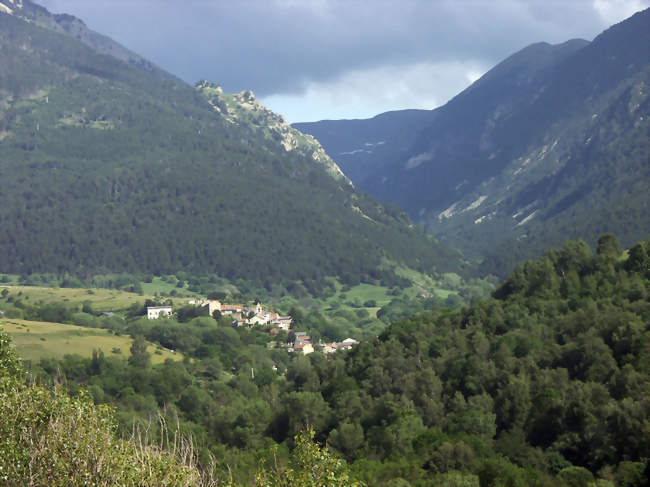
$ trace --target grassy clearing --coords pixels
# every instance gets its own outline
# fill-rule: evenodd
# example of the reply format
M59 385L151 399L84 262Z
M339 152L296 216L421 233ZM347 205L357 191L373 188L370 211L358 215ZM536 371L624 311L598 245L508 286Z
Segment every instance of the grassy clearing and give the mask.
M440 283L429 276L426 275L409 268L401 266L395 266L394 269L395 273L399 276L410 280L413 284L407 291L411 297L420 296L428 296L435 295L444 299L450 294L454 292L453 290L442 288Z
M146 299L154 299L154 294L139 294L112 289L61 288L28 286L14 286L0 285L0 289L7 288L12 296L17 297L20 293L20 299L29 304L44 303L51 303L55 302L81 305L85 301L90 301L94 310L99 312L124 310L134 303L144 303ZM185 303L187 299L176 298L173 304L178 305Z
M338 282L334 282L337 291L335 295L325 300L323 310L331 309L333 304L336 309L347 309L352 310L364 308L374 317L378 310L396 297L388 287L362 283L343 292L343 286ZM425 275L407 268L393 266L397 274L410 280L413 285L399 291L399 295L406 295L410 300L419 297L427 297L436 296L444 299L456 291L441 288L440 283ZM376 306L368 307L363 305L369 301L374 301Z
M346 292L347 300L351 300L353 301L357 300L363 303L370 300L376 301L380 306L389 302L392 297L387 295L388 288L382 286L363 283L351 288L350 291Z
M7 287L11 294L15 296L21 293L20 298L29 303L50 303L54 302L73 303L81 304L85 301L90 301L96 311L111 311L125 309L135 302L143 303L145 299L152 298L152 296L140 295L123 291L108 289L61 288L28 286L10 286Z
M94 349L101 349L107 357L129 357L132 340L129 336L117 336L110 334L107 330L90 328L58 323L37 322L13 319L0 320L1 327L12 339L18 354L22 359L37 361L42 358L61 358L67 354L76 354L86 357L91 357ZM168 358L179 361L183 358L181 354L172 352L156 345L150 343L148 350L151 355L152 364L161 363ZM119 349L122 353L114 353Z
M382 286L363 283L353 287L346 291L343 291L343 287L340 283L336 282L334 284L337 290L336 294L323 302L323 311L329 311L335 309L349 310L352 311L362 308L366 309L372 317L376 317L377 311L383 306L391 301L395 297L388 294L389 288ZM369 307L363 306L369 301L374 301L376 305Z
M174 289L179 295L188 296L197 296L198 294L194 292L190 291L186 288L177 288L175 283L171 283L164 281L159 277L155 277L150 284L145 282L141 284L143 292L148 295L160 294L169 295Z

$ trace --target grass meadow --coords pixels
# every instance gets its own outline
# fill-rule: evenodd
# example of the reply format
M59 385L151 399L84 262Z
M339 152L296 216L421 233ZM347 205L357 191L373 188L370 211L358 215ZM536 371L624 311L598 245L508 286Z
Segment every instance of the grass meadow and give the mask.
M41 358L61 358L67 354L76 354L86 357L91 357L94 349L101 349L106 357L129 357L132 340L129 336L118 336L111 334L108 330L82 327L73 325L56 323L40 322L12 319L0 320L0 328L10 336L18 354L22 359L27 360L37 361ZM148 348L153 364L162 363L168 358L175 360L180 360L184 357L179 353L174 353L151 343Z

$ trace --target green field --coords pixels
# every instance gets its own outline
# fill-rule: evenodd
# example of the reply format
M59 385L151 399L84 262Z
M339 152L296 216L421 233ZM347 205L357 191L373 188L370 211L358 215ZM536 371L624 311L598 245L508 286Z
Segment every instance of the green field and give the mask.
M0 328L10 336L19 356L23 359L37 361L42 358L61 358L67 354L76 354L86 357L91 357L93 350L101 349L106 357L129 357L132 340L129 336L116 336L103 329L88 328L72 325L56 323L37 322L13 319L0 320ZM151 356L152 363L162 363L168 358L179 361L183 358L181 354L172 352L156 345L150 343L148 350ZM116 353L119 348L121 353Z
M372 317L376 317L376 312L396 297L396 296L390 293L390 288L383 286L364 283L351 287L348 291L343 291L343 287L339 282L335 282L336 294L324 301L323 309L326 311L334 309L345 309L352 310L363 308L367 310ZM404 294L410 299L435 295L444 299L453 291L445 289L441 289L437 283L432 279L419 273L412 272L408 275L404 276L412 280L413 285L405 289L400 290L400 294ZM363 305L369 301L375 301L375 306L369 308Z
M125 310L134 303L144 303L146 299L155 299L154 293L141 295L134 293L112 289L63 288L28 286L17 286L0 285L0 290L6 288L12 296L17 297L29 304L44 303L65 303L81 305L84 301L90 301L94 310L98 312ZM179 298L172 299L175 305L186 304L187 298Z
M152 295L157 293L163 295L169 295L172 291L176 291L179 295L186 296L198 296L199 294L188 290L186 285L182 288L177 288L175 283L166 282L159 277L154 277L151 283L144 282L140 283L145 294Z

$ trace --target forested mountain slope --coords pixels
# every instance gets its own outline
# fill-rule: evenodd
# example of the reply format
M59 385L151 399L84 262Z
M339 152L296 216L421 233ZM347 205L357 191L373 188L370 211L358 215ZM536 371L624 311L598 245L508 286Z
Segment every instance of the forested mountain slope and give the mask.
M0 268L5 272L72 272L78 274L112 271L167 273L181 269L254 280L267 284L298 279L314 283L329 275L353 282L363 279L390 278L390 273L378 269L384 257L430 272L458 268L458 255L416 232L402 213L388 212L372 199L357 192L313 139L291 145L287 141L298 132L276 121L267 128L257 117L262 107L241 94L225 100L237 114L222 111L204 83L193 88L178 80L98 52L74 38L6 13L0 13L0 192L4 200L0 208Z
M397 204L436 235L473 255L492 258L485 268L502 274L518 260L537 255L568 238L582 237L593 244L598 235L613 230L626 245L643 237L650 226L650 205L648 200L650 145L650 9L608 29L590 43L578 39L554 46L544 43L531 45L496 66L446 105L431 112L428 122L417 128L411 147L387 163L381 157L379 165L365 164L369 172L361 177L363 188L382 201ZM347 140L348 133L323 139L325 149L338 159L333 140ZM300 125L305 130L314 134L317 128ZM315 124L322 131L324 122Z

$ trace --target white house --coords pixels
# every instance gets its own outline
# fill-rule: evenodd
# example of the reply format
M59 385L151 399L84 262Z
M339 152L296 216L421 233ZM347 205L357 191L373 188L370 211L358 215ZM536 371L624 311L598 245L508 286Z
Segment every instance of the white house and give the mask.
M254 325L267 324L268 320L265 316L257 314L247 320L249 323Z
M354 346L358 345L359 343L358 341L351 338L347 338L338 344L340 349L347 350L351 349Z
M152 307L147 307L147 319L157 319L161 317L167 317L172 315L172 306L156 306Z

